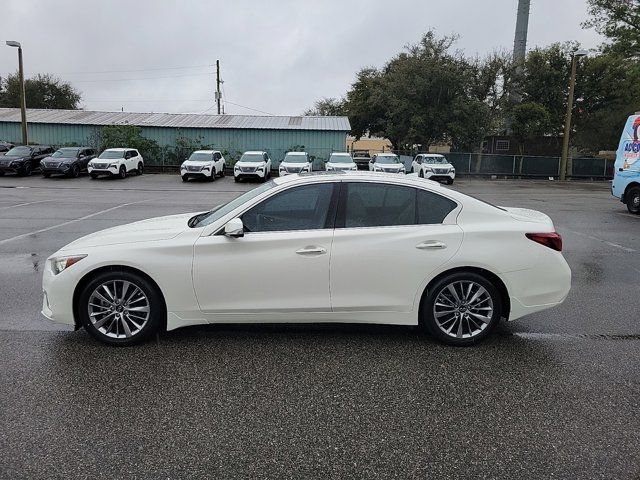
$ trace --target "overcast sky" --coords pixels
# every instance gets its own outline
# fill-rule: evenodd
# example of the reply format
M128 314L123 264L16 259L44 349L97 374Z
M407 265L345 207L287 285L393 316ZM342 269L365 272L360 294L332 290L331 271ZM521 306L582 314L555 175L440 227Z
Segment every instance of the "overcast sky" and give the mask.
M240 105L271 114L299 115L318 98L343 96L353 80L356 71L365 66L380 66L409 43L414 43L431 27L441 34L460 34L458 46L469 54L484 54L496 49L512 50L517 0L340 0L307 1L303 0L173 0L3 0L2 44L0 48L0 76L17 70L17 50L4 45L4 39L22 42L27 77L37 73L52 73L72 83L83 95L82 108L92 110L214 113L215 60L220 58L227 114L258 114ZM578 40L586 49L595 47L603 40L592 30L583 30L579 25L586 17L586 0L532 0L528 47L544 46L557 41Z

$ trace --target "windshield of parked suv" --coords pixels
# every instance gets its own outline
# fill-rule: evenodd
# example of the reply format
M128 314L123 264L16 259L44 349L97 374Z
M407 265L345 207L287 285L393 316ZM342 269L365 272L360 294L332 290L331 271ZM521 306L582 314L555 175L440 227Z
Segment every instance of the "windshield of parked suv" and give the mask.
M9 150L6 154L8 156L21 156L30 155L32 150L30 147L22 146L18 147L15 147Z
M305 155L287 153L282 163L304 163L308 161L308 157Z
M263 154L259 153L246 153L241 156L241 157L239 161L242 162L263 162L264 160Z
M423 157L423 161L424 163L433 164L444 164L448 163L445 157Z
M348 164L353 163L353 158L349 155L339 155L331 154L328 161L330 163L343 163Z
M74 158L77 156L78 150L79 149L69 148L64 148L56 151L52 156L52 158Z
M221 205L208 212L197 215L189 220L188 225L193 228L206 226L213 223L244 203L256 197L262 193L276 186L275 182L272 180L254 189L249 191L229 202Z
M188 159L188 161L212 161L213 157L211 153L199 152L193 152Z
M400 163L399 158L395 155L380 155L376 157L376 162L374 163L392 164L396 164Z
M103 159L114 159L123 158L124 156L125 151L112 151L106 150L100 154L98 158Z

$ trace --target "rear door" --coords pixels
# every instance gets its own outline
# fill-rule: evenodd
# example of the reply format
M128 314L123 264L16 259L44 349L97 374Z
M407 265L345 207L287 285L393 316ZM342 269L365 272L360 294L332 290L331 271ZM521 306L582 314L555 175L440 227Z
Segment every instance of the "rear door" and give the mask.
M374 311L412 311L417 294L424 288L434 271L454 255L462 243L462 230L455 224L442 222L458 205L452 200L429 191L399 184L364 182L344 182L341 192L331 257L331 302L333 312Z

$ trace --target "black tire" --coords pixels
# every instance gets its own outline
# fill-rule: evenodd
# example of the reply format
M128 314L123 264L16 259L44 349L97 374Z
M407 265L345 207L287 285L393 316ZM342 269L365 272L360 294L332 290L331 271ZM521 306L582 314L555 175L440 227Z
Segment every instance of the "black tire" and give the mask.
M51 173L43 173L43 177L45 178L49 178L51 177Z
M123 165L121 165L121 166L118 173L119 178L124 179L127 177L127 170L125 166Z
M410 172L410 173L414 173L414 168L412 165Z
M234 181L236 182L240 182L240 178L236 176L234 176Z
M625 195L625 201L627 208L629 212L636 215L640 214L640 187L631 187Z
M32 172L32 168L30 164L30 163L26 162L21 172L21 176L31 176Z
M4 171L0 171L0 177L4 176L5 174L5 172Z
M212 171L211 176L208 178L206 179L210 182L211 182L215 181L217 174L217 173L214 166L212 169Z
M493 283L483 276L473 272L457 272L445 276L430 286L428 290L423 297L421 304L420 320L429 334L438 341L453 346L469 346L480 342L490 334L500 320L502 313L502 302L500 294L497 288ZM454 288L461 288L459 282L471 282L484 288L491 301L493 310L489 321L485 322L476 319L477 325L483 325L482 329L474 327L475 334L465 337L458 337L447 333L441 328L447 328L452 325L456 328L462 324L462 330L464 335L465 325L470 328L473 322L452 320L452 323L448 323L447 314L442 316L444 327L439 326L434 314L434 304L442 292L446 290L448 296L448 285L455 284ZM456 314L463 315L470 310L461 310L464 306L458 308L452 307ZM483 304L488 305L488 302Z
M142 162L139 162L137 166L136 173L138 176L143 175L144 171L144 166Z
M78 297L77 310L80 322L87 332L103 343L114 346L128 346L137 344L144 341L161 330L165 313L163 297L155 285L143 276L125 271L110 271L99 274L89 281ZM89 299L94 290L104 283L119 280L126 281L136 286L146 295L149 306L149 317L138 333L128 338L113 338L96 328L90 318L89 311Z
M220 175L221 178L226 176L225 175L224 165L221 170Z
M98 175L94 173L90 173L90 178L95 180L96 179L98 178Z
M447 185L452 185L454 183L454 179L448 179L446 182Z
M187 182L188 180L188 176L186 175L182 175L184 176L181 176L183 182Z
M73 164L75 165L72 165L69 176L72 178L78 178L80 173L80 169L78 165L77 164Z
M419 176L420 178L424 178L424 174L422 168L419 172Z

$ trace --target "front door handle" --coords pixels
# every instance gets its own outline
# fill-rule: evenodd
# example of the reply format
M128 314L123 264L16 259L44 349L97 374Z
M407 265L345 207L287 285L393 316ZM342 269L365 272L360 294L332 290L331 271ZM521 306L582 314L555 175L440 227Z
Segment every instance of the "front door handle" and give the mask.
M319 246L307 246L305 247L300 249L296 251L296 254L303 255L317 255L324 254L328 251L324 248Z
M443 242L434 240L429 240L431 241L426 241L421 243L417 245L416 246L417 249L426 250L430 250L445 249L447 245Z

